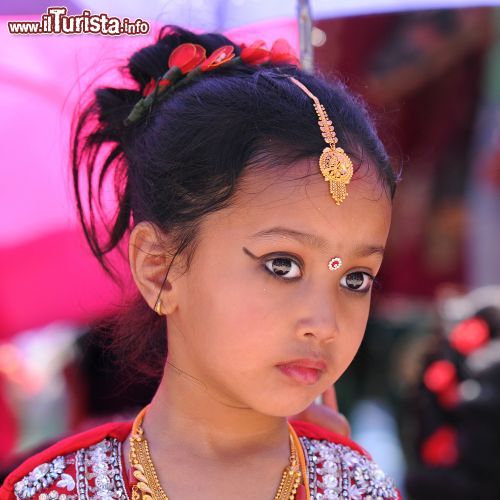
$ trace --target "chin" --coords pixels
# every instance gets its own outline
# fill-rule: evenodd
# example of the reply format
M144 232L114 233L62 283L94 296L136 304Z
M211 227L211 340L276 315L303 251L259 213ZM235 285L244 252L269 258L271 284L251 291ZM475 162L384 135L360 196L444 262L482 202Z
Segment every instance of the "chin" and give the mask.
M317 396L316 394L314 397L306 399L291 401L290 398L281 400L277 399L273 401L261 406L259 410L261 413L277 417L285 417L287 418L292 417L302 412L307 409Z

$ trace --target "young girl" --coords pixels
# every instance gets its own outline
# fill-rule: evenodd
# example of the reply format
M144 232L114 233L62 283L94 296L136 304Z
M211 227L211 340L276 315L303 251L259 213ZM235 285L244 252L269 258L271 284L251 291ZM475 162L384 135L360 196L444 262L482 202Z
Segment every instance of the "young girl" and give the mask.
M151 374L160 363L164 375L153 401L131 422L109 424L63 441L27 461L6 479L0 498L41 499L131 498L135 500L399 498L393 483L357 444L313 424L286 419L304 410L346 370L362 341L369 310L372 285L379 270L389 230L396 176L362 104L339 83L329 83L302 71L285 41L279 39L269 52L259 41L245 48L218 34L197 35L174 26L164 27L156 44L134 53L127 67L135 83L128 89L97 89L94 103L80 116L73 143L73 170L79 214L91 249L107 270L106 255L128 236L130 268L141 299L116 337L129 352L130 371L139 366ZM113 171L119 202L105 242L95 223L95 206L104 178ZM83 170L89 186L80 185Z

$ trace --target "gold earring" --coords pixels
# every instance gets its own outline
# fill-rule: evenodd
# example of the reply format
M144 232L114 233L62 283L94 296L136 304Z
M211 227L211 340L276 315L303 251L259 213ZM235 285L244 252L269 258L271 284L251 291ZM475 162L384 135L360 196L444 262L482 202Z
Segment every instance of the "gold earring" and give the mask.
M162 283L160 289L156 302L153 309L159 316L163 316L164 315L162 311L161 293L165 285L168 275L168 273L173 262L173 258L171 262L169 265L166 273Z
M154 310L159 316L163 316L162 307L161 297L159 296L155 304L154 309Z

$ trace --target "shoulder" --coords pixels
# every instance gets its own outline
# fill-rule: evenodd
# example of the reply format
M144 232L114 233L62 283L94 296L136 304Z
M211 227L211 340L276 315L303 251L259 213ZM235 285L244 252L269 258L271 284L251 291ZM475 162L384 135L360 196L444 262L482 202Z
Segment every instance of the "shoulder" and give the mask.
M385 474L366 451L355 442L345 437L310 423L298 421L291 422L301 442L308 470L311 498L317 499L366 498L397 499L401 498L400 494L390 477Z
M121 444L128 434L132 425L128 422L107 424L64 439L43 451L27 459L6 478L0 490L0 500L24 499L55 500L73 500L90 497L107 498L103 493L108 492L123 492L123 498L126 498L125 487L122 474L121 451ZM121 498L116 493L114 498Z

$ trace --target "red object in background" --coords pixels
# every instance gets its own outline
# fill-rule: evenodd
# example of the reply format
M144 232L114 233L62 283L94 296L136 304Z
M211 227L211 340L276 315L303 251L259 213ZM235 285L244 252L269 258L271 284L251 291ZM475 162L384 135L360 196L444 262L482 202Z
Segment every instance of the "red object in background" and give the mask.
M456 384L457 376L455 366L449 360L439 360L430 364L425 371L423 377L424 383L429 390L436 393L440 393L446 390L451 386Z
M422 459L427 465L441 467L451 467L457 463L459 456L456 431L452 428L448 426L444 426L439 428L422 443L421 454Z
M452 362L445 360L438 360L430 364L425 371L423 375L423 381L425 386L431 391L435 393L440 404L445 408L452 408L459 402L458 379L456 369Z
M449 336L449 341L453 348L465 356L470 354L487 343L489 341L490 335L489 327L486 321L480 318L471 318L459 323L452 331Z

